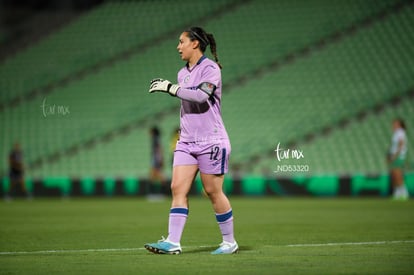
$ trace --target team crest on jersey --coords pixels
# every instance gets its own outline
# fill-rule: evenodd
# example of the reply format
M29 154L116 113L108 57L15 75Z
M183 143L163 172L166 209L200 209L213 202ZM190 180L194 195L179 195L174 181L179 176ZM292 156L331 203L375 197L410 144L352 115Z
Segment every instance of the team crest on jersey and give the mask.
M190 79L190 75L187 75L184 79L184 83L188 83L189 79Z

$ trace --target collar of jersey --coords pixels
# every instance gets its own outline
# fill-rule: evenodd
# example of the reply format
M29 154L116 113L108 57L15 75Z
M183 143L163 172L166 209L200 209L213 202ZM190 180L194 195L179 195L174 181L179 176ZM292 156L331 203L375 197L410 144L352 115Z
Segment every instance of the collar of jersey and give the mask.
M202 55L202 56L198 61L195 66L191 69L189 67L188 61L186 65L187 68L190 72L198 65L205 59L208 58L204 55Z

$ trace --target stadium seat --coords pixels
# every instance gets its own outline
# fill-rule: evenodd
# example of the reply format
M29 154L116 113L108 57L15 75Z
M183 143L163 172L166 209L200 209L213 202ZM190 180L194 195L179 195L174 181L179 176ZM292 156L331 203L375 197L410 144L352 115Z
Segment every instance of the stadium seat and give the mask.
M244 176L242 180L241 185L242 193L248 195L261 195L265 194L265 180L263 177L259 176Z
M413 115L412 100L387 108L384 112L361 121L354 118L361 112L370 112L374 106L387 104L392 98L401 97L411 88L414 64L413 35L414 10L410 5L333 42L328 39L332 35L393 6L397 1L354 1L333 5L324 0L299 5L291 1L219 1L212 3L183 0L183 4L193 11L191 18L176 16L182 12L178 5L165 1L149 2L145 1L107 2L88 12L67 26L0 65L1 103L35 89L52 84L68 75L72 75L131 49L141 47L149 40L161 37L160 42L94 70L60 85L42 96L29 99L13 107L9 106L0 112L0 118L7 134L3 142L6 152L15 140L21 140L27 164L42 163L27 171L28 177L114 177L135 175L146 178L149 170L148 128L155 123L162 127L164 149L169 147L169 135L178 123L179 101L160 95L147 95L148 81L157 75L175 81L177 71L183 64L174 54L177 41L176 30L205 18L205 28L214 34L218 42L218 53L223 66L223 115L232 143L231 164L245 164L253 169L245 173L259 174L273 170L276 163L272 154L278 142L285 144L295 143L307 153L303 163L309 164L313 174L383 173L386 169L383 156L389 142L389 122L395 115L404 116L410 121ZM67 106L71 112L67 115L57 114L44 115L42 105L44 101L50 106ZM172 10L163 20L138 14L155 14L159 7L167 5ZM0 161L0 172L6 175L7 163L3 157ZM343 129L337 124L348 119L349 125ZM232 9L219 10L230 3L236 3ZM306 46L310 53L303 55L299 50ZM165 159L171 159L171 151L165 150ZM322 134L325 128L333 129L328 135ZM171 168L167 166L166 175L171 174ZM214 16L219 11L226 16ZM120 134L125 126L130 130ZM321 38L326 44L318 44Z
M369 177L361 175L357 175L352 178L351 187L351 191L353 196L364 194L377 195L388 196L390 188L388 175Z

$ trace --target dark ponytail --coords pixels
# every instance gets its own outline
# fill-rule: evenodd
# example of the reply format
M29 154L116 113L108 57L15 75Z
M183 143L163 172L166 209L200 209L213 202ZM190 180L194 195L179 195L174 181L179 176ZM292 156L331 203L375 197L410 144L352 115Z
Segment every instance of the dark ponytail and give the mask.
M216 49L216 43L213 34L209 33L211 34L206 34L207 37L209 41L210 45L210 49L212 54L214 58L216 63L217 63L220 68L221 69L222 69L222 65L220 63L218 59L218 57Z
M406 130L406 126L405 121L401 118L396 118L395 121L399 122L401 129L402 127L405 131Z
M200 50L204 53L208 45L210 45L210 49L215 61L220 68L221 70L222 66L218 59L217 51L216 46L216 42L212 33L206 33L202 28L198 27L193 27L186 31L191 41L198 40L200 46Z

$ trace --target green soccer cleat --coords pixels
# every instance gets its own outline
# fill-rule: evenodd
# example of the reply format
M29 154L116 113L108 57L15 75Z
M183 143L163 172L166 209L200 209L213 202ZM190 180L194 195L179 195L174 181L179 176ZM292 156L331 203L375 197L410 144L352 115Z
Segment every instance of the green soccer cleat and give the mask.
M232 243L224 241L219 245L221 246L210 254L216 255L221 254L232 254L237 253L239 248L237 242Z
M167 240L163 238L156 243L145 244L144 247L149 251L155 254L179 254L182 252L180 244L176 244L171 242Z

